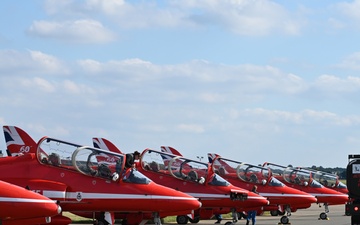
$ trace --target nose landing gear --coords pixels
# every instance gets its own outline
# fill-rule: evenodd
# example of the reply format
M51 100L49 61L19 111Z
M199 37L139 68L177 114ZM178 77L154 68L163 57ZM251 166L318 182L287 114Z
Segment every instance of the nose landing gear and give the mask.
M327 203L324 203L325 211L325 212L320 213L319 218L319 220L329 220L328 216L327 215L328 211L329 213L329 207ZM321 207L320 205L319 207Z
M280 222L278 223L279 225L282 224L292 224L288 221L290 221L289 218L291 215L291 210L290 206L286 205L288 206L285 206L284 210L286 213L286 215L285 215L280 218Z

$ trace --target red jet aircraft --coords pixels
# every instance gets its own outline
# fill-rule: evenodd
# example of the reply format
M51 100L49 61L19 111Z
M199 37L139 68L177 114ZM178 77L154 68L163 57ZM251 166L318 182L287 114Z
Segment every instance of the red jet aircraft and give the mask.
M262 211L270 211L272 216L283 215L279 221L283 224L289 223L289 216L298 209L307 208L317 201L315 197L309 194L287 186L274 177L272 175L271 171L267 168L224 158L216 154L208 154L208 158L214 171L216 171L225 179L236 186L246 189L251 189L254 185L258 186L257 190L261 196L267 198L271 203L267 206L263 207Z
M57 205L54 201L46 197L39 194L26 189L6 182L0 181L0 224L5 225L13 225L26 224L28 225L43 224L51 222L51 217L57 215L61 213L61 207Z
M149 149L145 149L141 154L139 162L136 164L136 168L151 179L161 184L175 189L184 192L197 198L201 201L202 205L200 209L195 211L195 218L190 218L186 215L178 214L177 219L178 224L185 224L189 221L196 224L200 219L210 219L213 214L219 214L232 212L233 224L239 219L237 211L242 211L246 208L263 206L268 204L268 200L254 193L237 187L231 184L218 175L214 173L207 163L200 162L164 152ZM103 138L93 138L93 145L116 152L121 152L116 146L109 141Z
M339 192L325 187L315 180L311 176L310 172L305 170L299 169L289 166L288 167L266 162L262 165L271 169L272 173L275 177L289 186L305 192L311 194L317 198L317 203L323 203L325 208L325 212L322 212L319 217L323 220L328 219L327 213L329 212L329 205L334 205L345 204L348 200L348 195Z
M101 217L97 218L99 224L113 224L116 212L129 213L138 213L138 221L143 220L139 212L152 214L156 224L161 224L159 216L170 214L175 215L179 212L186 212L190 213L201 206L201 203L191 196L167 187L157 184L126 164L126 155L114 153L105 150L88 147L47 137L42 137L37 144L20 128L9 126L4 126L4 133L8 150L12 154L21 152L17 157L0 157L0 170L8 172L0 174L0 179L10 183L29 188L59 202L62 210L72 212L102 212ZM51 220L60 225L60 220L67 217L59 218L55 217ZM63 224L70 224L68 220Z

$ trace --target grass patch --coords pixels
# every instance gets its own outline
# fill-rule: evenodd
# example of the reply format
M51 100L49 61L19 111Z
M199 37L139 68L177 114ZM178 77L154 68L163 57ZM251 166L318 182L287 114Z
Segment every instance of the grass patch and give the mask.
M81 224L79 223L88 224L93 224L93 220L91 219L79 216L76 215L69 212L63 212L63 216L67 217L71 219L73 224Z

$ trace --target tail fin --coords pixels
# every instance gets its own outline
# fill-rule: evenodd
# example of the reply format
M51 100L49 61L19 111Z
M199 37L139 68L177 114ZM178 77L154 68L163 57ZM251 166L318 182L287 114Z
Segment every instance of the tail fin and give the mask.
M174 155L181 156L183 155L179 152L179 151L172 147L168 146L161 146L161 151L164 152L170 153Z
M116 147L113 143L108 140L104 138L93 138L93 146L96 148L105 149L103 150L108 150L115 153L122 153L120 149Z
M8 154L10 154L13 156L20 155L18 154L36 153L36 142L23 130L15 126L3 126L3 130L6 143L7 147Z
M209 163L212 163L215 158L219 156L218 154L214 153L208 153L208 159Z

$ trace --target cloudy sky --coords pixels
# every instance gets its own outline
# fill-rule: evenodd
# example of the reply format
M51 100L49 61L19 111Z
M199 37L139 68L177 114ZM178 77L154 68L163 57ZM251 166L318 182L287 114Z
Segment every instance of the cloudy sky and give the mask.
M360 153L360 0L348 1L330 0L326 1L207 0L131 1L119 0L54 0L18 1L5 0L0 2L0 125L17 125L26 131L37 141L44 135L90 146L92 136L104 137L114 142L124 153L149 148L159 149L161 145L171 145L190 158L205 157L208 152L220 154L225 157L256 164L266 161L286 165L303 166L346 167L348 153ZM1 141L0 149L6 149L5 141Z

